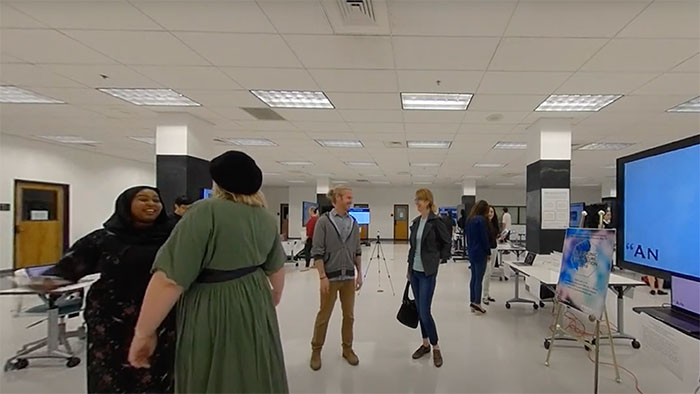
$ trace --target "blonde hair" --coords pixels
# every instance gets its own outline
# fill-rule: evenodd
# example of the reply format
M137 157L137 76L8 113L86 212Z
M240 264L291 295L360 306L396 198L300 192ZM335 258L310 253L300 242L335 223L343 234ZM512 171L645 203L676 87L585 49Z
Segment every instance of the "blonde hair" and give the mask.
M222 188L214 182L213 190L213 194L214 198L231 201L255 207L266 207L266 202L264 194L260 191L259 191L254 194L250 195L237 194L229 192Z
M430 190L426 188L422 188L422 189L417 190L415 195L417 199L421 200L426 201L428 202L429 208L433 213L437 213L438 209L436 205L435 204L433 194Z
M347 192L351 191L353 190L349 187L345 186L337 186L337 187L330 189L327 194L328 197L331 201L331 203L335 203L336 199L336 197L341 196L342 196Z

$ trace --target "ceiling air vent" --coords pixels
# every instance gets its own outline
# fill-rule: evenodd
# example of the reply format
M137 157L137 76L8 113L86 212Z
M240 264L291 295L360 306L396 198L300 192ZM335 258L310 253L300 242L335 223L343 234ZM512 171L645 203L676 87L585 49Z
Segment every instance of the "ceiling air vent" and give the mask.
M385 147L390 148L404 148L406 147L406 143L402 141L385 141L384 143Z
M241 109L248 113L255 118L259 120L286 120L272 109L266 108L241 107Z
M337 2L344 20L348 24L365 24L370 25L376 23L372 1L373 0L337 0Z
M387 35L390 33L386 0L327 0L322 2L329 20L333 29L336 34L369 35Z

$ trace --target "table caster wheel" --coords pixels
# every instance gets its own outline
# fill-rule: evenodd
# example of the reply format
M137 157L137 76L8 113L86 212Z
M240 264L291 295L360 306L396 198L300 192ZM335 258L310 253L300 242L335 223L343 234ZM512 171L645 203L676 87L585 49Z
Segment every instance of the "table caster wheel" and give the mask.
M635 339L635 340L632 341L631 344L634 349L639 349L641 347L641 343Z
M80 358L76 357L72 357L67 359L66 365L68 368L72 368L80 364L81 360Z
M548 350L551 346L551 342L550 341L546 339L544 342L544 348Z
M545 307L545 303L542 301L540 301L539 304L540 307L543 308Z
M511 308L511 304L510 303L506 303L505 305L506 309L510 309Z
M29 364L28 360L24 358L17 358L16 360L6 362L5 367L4 366L5 371L16 370L21 370L26 368L30 365Z
M499 281L503 281L503 277L499 277Z
M533 305L533 309L536 310L538 310L539 309L539 305L535 303Z
M507 281L510 279L507 277L504 278L506 282Z
M592 349L588 346L590 345L584 345L584 349L587 351L589 351Z

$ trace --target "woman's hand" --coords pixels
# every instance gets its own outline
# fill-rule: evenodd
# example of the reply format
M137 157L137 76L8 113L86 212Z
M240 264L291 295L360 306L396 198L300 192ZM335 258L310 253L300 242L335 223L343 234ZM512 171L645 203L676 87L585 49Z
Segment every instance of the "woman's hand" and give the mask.
M128 361L134 368L150 368L150 359L154 352L157 344L157 337L155 333L152 333L148 335L143 335L135 334L130 347L128 357Z

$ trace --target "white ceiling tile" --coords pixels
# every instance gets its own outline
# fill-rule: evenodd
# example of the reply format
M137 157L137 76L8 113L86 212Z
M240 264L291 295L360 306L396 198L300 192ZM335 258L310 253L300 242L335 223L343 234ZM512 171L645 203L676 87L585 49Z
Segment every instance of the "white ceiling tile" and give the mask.
M700 54L696 54L696 55L678 65L677 67L672 70L675 72L696 72L694 73L700 72Z
M460 123L468 111L443 111L413 110L403 110L404 122L409 123Z
M465 93L471 93L475 92L483 75L483 71L429 71L407 70L398 70L397 74L399 82L399 89L403 92L447 92L452 93L456 92Z
M175 34L191 48L217 66L266 67L300 67L301 65L281 37L277 35L265 34L242 34L220 33L179 32Z
M520 2L512 17L505 35L520 37L612 37L641 11L649 2L579 1L533 1L531 2Z
M395 37L399 35L444 36L500 36L505 29L516 2L452 2L442 1L438 4L419 1L390 2L389 13L392 33Z
M326 92L398 92L398 87L394 70L345 70L313 69L309 71L314 80L318 83L322 90Z
M392 122L348 122L348 124L353 131L363 133L389 133L404 132L404 123Z
M330 122L344 122L339 111L330 109L275 109L276 112L286 119L292 121L307 121Z
M149 88L162 87L160 84L136 72L130 68L122 65L75 65L49 64L40 66L85 85L93 88L104 87L131 88ZM105 78L101 75L108 76Z
M506 134L510 132L513 128L513 124L508 124L500 123L502 124L490 123L482 123L478 124L474 123L463 123L460 127L458 131L459 135L466 135L471 137L472 135L477 136L473 138L486 138L484 137L480 137L480 135L497 135Z
M313 80L307 71L303 69L275 68L242 68L226 67L221 70L231 77L239 84L247 89L292 90L319 90L318 85Z
M505 38L501 42L488 69L498 71L574 71L578 69L608 41L604 39L562 38Z
M284 38L306 68L344 68L367 69L389 69L394 67L391 48L391 42L388 37L372 36L342 36L320 35L288 35Z
M400 109L401 107L400 97L398 93L348 93L332 92L326 94L337 109L362 109L383 110Z
M488 65L499 42L499 38L469 38L447 37L393 37L394 56L397 69L436 70L485 70Z
M275 33L275 29L270 23L265 15L255 1L178 1L170 0L168 1L131 1L138 8L168 30L175 31L224 32L257 33Z
M403 122L402 110L341 110L340 113L343 118L344 119L349 122Z
M405 148L396 148L385 150L385 146L383 142L388 141L396 141L405 142L405 132L391 133L366 133L358 132L353 134L365 143L366 147L370 149L369 142L372 142L372 145L375 149L378 148L382 149L374 152L380 154L388 154L396 150L400 150Z
M534 110L538 105L544 101L547 97L546 95L501 95L479 94L474 96L469 107L469 111L496 112L504 111L509 112L525 112Z
M0 28L4 29L7 28L41 28L47 27L35 19L19 11L12 7L7 3L0 3Z
M207 65L206 61L168 32L122 31L71 30L64 32L75 39L127 65Z
M583 66L582 71L618 71L622 72L667 71L698 52L698 40L688 39L613 39L587 63Z
M200 89L219 90L242 89L239 85L217 68L212 66L134 66L135 70L166 87L174 89Z
M340 132L350 132L352 131L347 123L343 122L320 122L298 121L293 121L294 125L300 130L308 132L308 131L321 132L333 133Z
M664 38L700 38L700 3L696 1L680 1L658 2L652 3L619 34L619 37L641 37Z
M631 95L623 97L618 100L612 105L606 108L606 111L613 112L621 111L624 112L662 112L688 100L696 96L692 94L688 95Z
M3 55L6 53L20 58L26 61L34 63L92 64L113 64L113 60L82 44L54 30L30 30L4 29L0 35L0 49Z
M550 94L556 90L571 74L567 72L511 72L487 71L477 92L477 94Z
M255 120L249 121L245 120L241 120L237 122L243 129L249 130L272 131L298 131L297 127L293 123L286 121L267 121Z
M656 77L657 73L609 72L578 72L571 76L557 91L557 93L566 94L628 94Z
M307 0L287 0L283 1L275 0L259 0L258 4L273 24L279 33L284 34L334 34L332 29L321 4L317 1Z
M14 7L51 27L58 29L73 29L138 30L163 30L160 26L133 6L127 1L77 1L51 0L49 1L19 1L11 3Z
M46 68L29 64L2 64L0 67L0 80L4 84L30 88L35 87L81 87L83 86L79 83L64 77Z
M456 133L460 126L460 123L405 123L405 133L411 133L422 132L427 134L438 133L452 134Z
M643 95L682 95L684 94L700 96L700 73L670 73L662 75L635 91L634 94Z
M532 113L531 111L525 112L501 112L495 113L490 111L486 112L468 111L463 121L465 123L476 123L480 124L487 123L492 123L496 124L500 123L507 124L513 124L518 123L524 119L527 116ZM489 120L488 118L493 115L499 115L501 116L500 120Z

